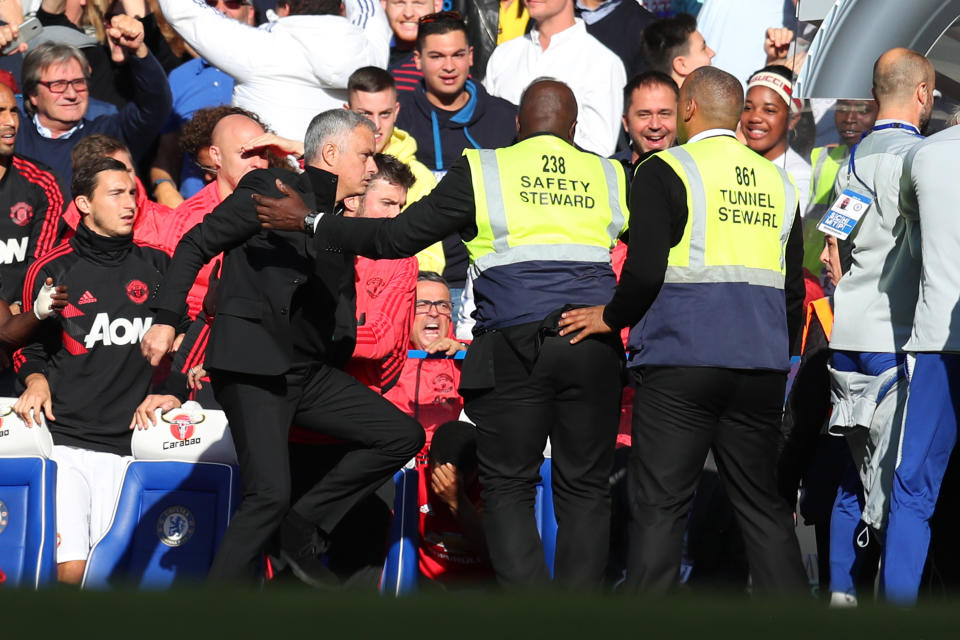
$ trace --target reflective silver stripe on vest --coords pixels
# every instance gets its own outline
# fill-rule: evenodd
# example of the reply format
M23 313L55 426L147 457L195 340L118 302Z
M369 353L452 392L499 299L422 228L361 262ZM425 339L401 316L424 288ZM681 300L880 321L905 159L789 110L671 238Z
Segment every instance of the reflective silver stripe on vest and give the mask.
M695 267L697 268L667 266L664 283L680 284L719 283L742 283L783 289L785 281L783 274L767 269L746 267L735 265L723 265L725 266Z
M508 239L508 228L497 157L495 150L479 150L479 155L487 207L487 213L493 237L493 246L496 252L506 251L509 247Z
M690 153L680 146L666 150L680 163L686 174L691 206L688 222L691 226L688 266L668 266L665 277L665 283L733 283L738 282L784 288L784 277L781 273L766 269L746 267L739 265L705 266L705 248L707 209L705 187L697 165ZM780 238L780 269L784 268L786 242L792 227L797 205L797 195L786 171L780 167L776 167L784 183L786 205L783 225Z
M617 178L617 169L611 160L604 159L600 159L603 169L607 185L610 209L612 213L612 218L607 230L609 236L615 242L619 236L624 224L624 213L620 205L620 195L619 186Z
M698 168L693 158L686 150L678 146L667 150L682 166L687 176L687 182L691 200L690 220L691 230L689 264L688 269L703 268L705 263L706 208L706 199L705 188Z
M780 239L781 246L780 265L781 269L785 269L785 263L786 245L796 217L798 203L797 201L798 191L791 182L789 174L786 169L774 164L780 174L784 184L785 206Z
M531 261L561 261L586 262L610 264L610 251L603 247L575 244L554 244L542 245L522 245L482 256L474 264L474 274L478 275L488 268L496 267ZM536 282L530 285L535 286Z

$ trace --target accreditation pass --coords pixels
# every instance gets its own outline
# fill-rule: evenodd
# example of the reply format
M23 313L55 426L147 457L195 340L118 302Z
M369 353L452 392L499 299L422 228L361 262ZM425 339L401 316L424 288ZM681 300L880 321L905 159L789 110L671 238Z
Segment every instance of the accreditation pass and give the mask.
M858 193L848 188L843 191L818 224L817 229L824 233L835 237L844 241L852 232L861 218L871 205L872 200L869 196Z

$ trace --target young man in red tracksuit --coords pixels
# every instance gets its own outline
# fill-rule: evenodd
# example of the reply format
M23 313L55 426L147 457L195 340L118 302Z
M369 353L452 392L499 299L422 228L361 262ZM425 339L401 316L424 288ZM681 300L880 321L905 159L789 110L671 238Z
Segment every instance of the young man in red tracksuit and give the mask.
M463 400L458 391L460 380L460 363L448 358L407 358L396 384L383 395L396 406L420 422L426 432L426 443L418 458L419 463L425 462L434 431L440 424L458 419L463 407ZM432 272L420 272L416 288L415 312L409 334L411 348L434 354L451 356L467 348L452 336L452 304L450 291L446 282L439 274Z

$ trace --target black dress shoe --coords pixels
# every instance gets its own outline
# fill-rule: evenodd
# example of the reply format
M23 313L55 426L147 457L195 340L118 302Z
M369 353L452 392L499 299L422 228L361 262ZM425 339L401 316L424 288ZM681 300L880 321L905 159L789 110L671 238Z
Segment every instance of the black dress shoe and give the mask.
M332 588L340 586L340 582L336 575L324 564L321 557L329 547L329 540L327 535L310 522L304 519L291 509L280 525L280 557L301 581L315 588Z

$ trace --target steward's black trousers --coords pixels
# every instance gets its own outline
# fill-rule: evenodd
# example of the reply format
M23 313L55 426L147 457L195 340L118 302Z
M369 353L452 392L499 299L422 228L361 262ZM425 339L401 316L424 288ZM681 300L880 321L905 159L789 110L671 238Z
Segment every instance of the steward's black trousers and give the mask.
M340 370L320 364L299 366L280 376L259 376L215 370L210 372L214 394L228 418L238 457L244 497L224 536L209 575L212 581L251 582L256 576L261 552L276 531L290 506L291 482L288 449L289 430L292 424L361 445L348 453L308 492L292 506L296 513L328 534L352 507L374 491L421 449L425 439L423 428L380 396Z
M558 526L554 571L557 582L572 587L599 587L608 558L610 517L609 477L612 470L621 396L623 357L616 335L611 340L590 338L576 345L569 344L570 337L545 337L538 353L530 359L522 357L527 345L512 343L498 333L479 338L488 342L495 380L493 388L480 393L465 393L465 411L478 428L477 446L483 504L483 525L493 567L502 586L516 588L546 584L550 579L534 513L536 485L548 435L551 442L554 504Z
M631 501L631 530L627 582L634 589L658 592L668 591L678 585L684 529L687 515L708 452L712 447L721 479L732 504L743 536L754 589L761 591L800 591L808 585L789 508L777 491L776 464L786 378L785 373L700 367L647 367L636 371L637 388L634 400L633 434L629 478Z

